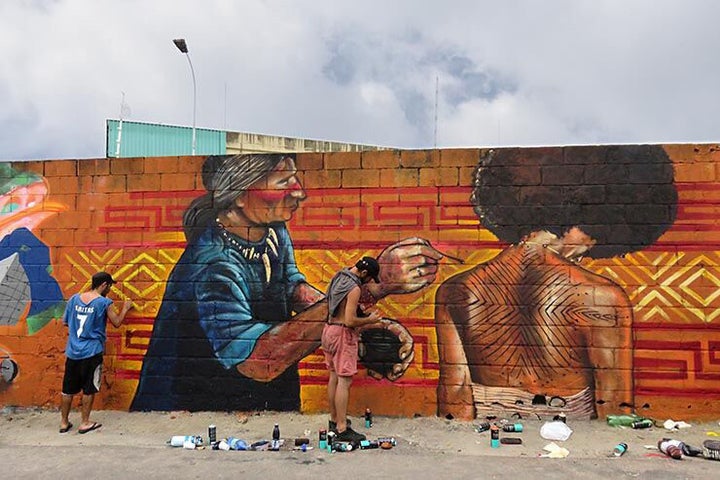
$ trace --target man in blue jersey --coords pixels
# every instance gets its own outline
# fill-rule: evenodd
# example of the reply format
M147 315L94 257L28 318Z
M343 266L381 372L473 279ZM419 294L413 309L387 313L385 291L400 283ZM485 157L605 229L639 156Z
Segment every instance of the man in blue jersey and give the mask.
M74 397L82 390L81 423L77 432L83 434L99 428L102 424L89 421L95 394L99 391L106 334L106 323L108 318L115 328L120 327L127 313L132 306L132 300L126 299L119 314L111 307L113 301L106 297L115 281L108 272L98 272L92 276L91 287L89 291L73 295L68 301L63 318L63 323L68 326L68 339L66 349L66 360L62 391L60 433L67 433L73 426L68 419Z

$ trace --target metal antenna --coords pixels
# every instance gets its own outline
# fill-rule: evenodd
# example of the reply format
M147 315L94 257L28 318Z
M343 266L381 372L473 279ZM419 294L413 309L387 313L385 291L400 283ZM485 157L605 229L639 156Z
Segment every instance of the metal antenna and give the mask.
M438 112L438 92L439 78L440 77L436 76L435 95L435 100L434 123L434 148L437 149L437 134Z

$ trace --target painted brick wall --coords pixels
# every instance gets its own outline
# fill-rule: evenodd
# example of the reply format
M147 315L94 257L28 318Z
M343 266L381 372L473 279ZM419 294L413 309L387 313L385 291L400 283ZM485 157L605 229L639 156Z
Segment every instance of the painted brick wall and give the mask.
M488 408L563 410L590 416L637 408L638 413L659 418L715 418L720 411L719 251L720 149L717 145L667 145L661 146L577 147L298 154L296 175L307 196L287 224L298 267L309 283L323 292L334 273L363 255L376 255L403 239L419 237L447 256L440 259L434 281L413 293L388 295L376 304L384 316L403 324L413 338L413 360L399 378L377 380L362 365L353 385L349 410L356 415L370 405L376 414L483 416ZM88 288L91 274L106 269L120 282L108 296L117 301L132 298L135 307L120 330L109 327L103 382L96 409L129 409L169 276L186 246L181 220L189 203L206 192L200 176L205 157L25 161L3 165L0 260L0 358L4 373L0 383L0 405L58 406L67 333L59 318L64 299ZM328 380L321 351L317 348L290 368L299 374L299 410L306 412L326 411L325 384ZM572 227L598 233L599 238L562 238ZM653 225L657 237L646 243L637 233L639 224ZM401 266L408 277L420 263ZM593 259L608 244L618 248ZM541 236L551 224L564 229Z

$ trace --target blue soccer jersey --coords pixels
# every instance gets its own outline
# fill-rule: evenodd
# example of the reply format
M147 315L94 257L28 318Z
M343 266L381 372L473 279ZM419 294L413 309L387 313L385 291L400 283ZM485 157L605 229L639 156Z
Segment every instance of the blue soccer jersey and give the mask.
M66 349L66 357L75 360L89 358L103 352L106 338L106 328L107 310L113 301L105 297L98 297L86 304L81 299L79 294L74 294L68 302L62 322L68 326L68 339Z

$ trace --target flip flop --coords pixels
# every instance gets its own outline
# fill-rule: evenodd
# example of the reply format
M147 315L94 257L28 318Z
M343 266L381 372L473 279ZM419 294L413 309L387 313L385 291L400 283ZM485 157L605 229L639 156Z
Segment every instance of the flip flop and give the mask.
M79 429L78 432L80 434L84 434L97 429L101 427L103 425L99 423L93 423L93 425L85 429Z
M73 424L72 423L68 423L68 424L66 427L58 429L60 434L67 433L73 426Z

